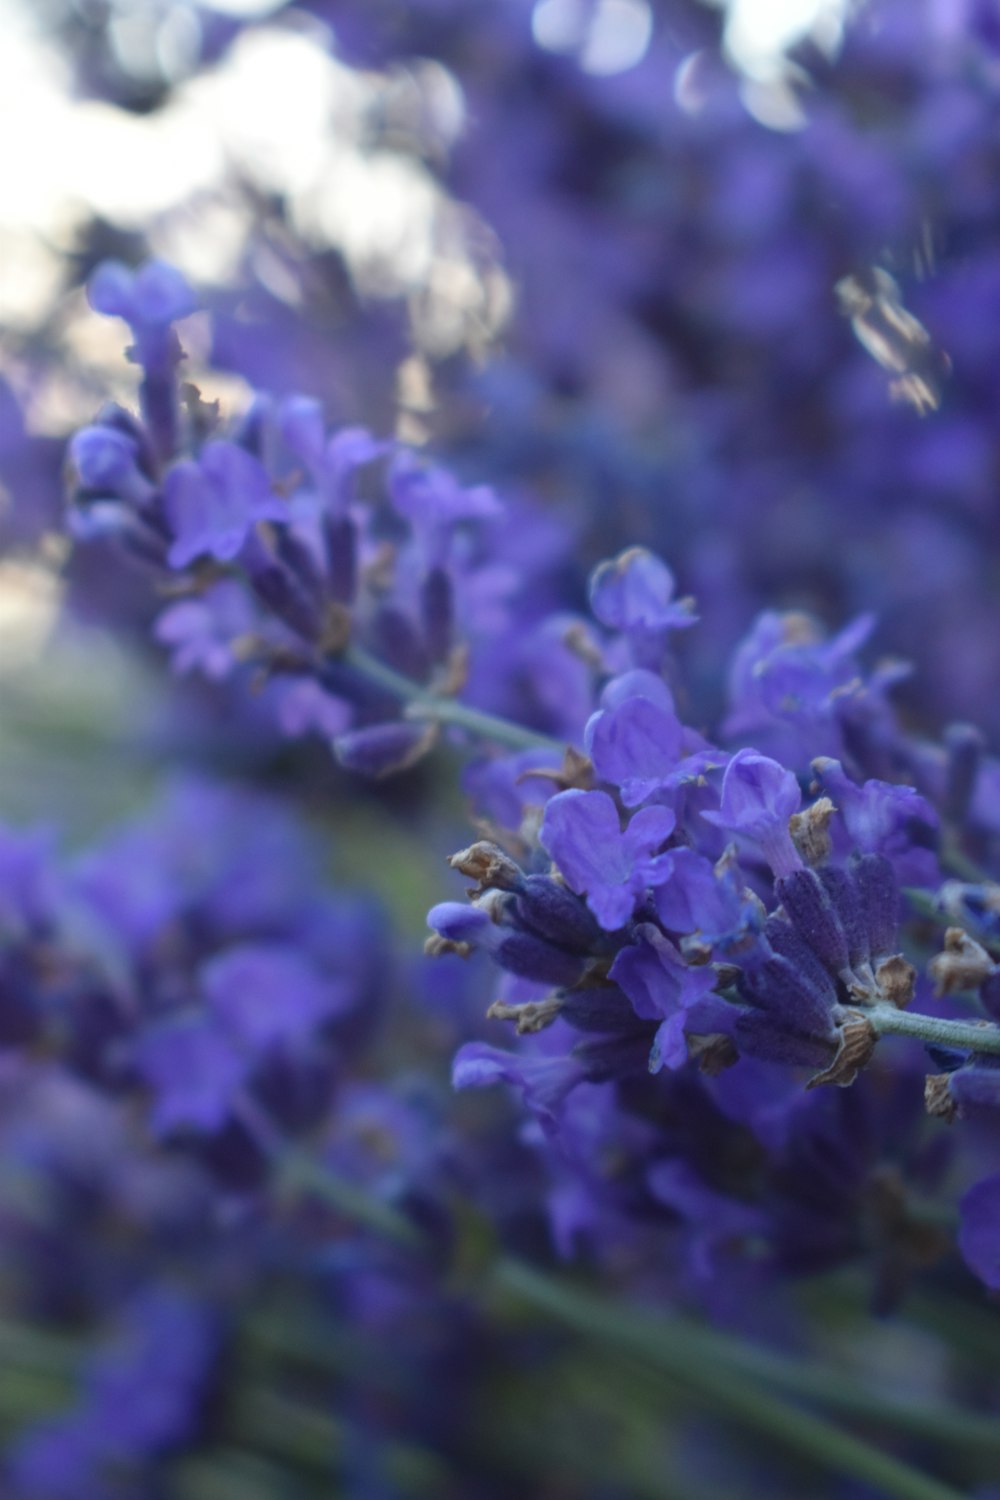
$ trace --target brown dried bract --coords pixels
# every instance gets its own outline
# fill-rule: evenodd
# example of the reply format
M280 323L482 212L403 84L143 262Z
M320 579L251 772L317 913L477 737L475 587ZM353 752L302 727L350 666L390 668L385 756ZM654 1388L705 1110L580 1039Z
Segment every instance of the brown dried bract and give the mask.
M807 1089L826 1084L835 1084L841 1087L850 1086L872 1057L877 1039L876 1033L870 1021L858 1012L851 1012L850 1017L840 1029L840 1044L831 1065L808 1080Z
M559 768L545 767L530 768L520 772L516 779L517 784L535 778L552 781L562 790L572 789L589 790L594 787L594 773L592 763L588 757L570 745L566 747L562 764Z
M494 888L510 890L515 888L521 876L521 871L514 861L493 842L479 841L463 850L458 852L448 858L449 866L478 883L468 894L475 896L485 889Z
M423 951L426 956L437 957L449 954L453 954L467 959L473 950L471 943L455 941L445 938L438 934L433 934L425 940Z
M563 1007L563 1001L555 994L542 1000L513 1005L502 1001L495 1001L486 1012L487 1018L515 1022L518 1035L537 1033L554 1023Z
M794 845L806 864L815 868L827 863L832 851L832 842L828 827L836 808L829 797L823 796L807 809L792 815L789 821L789 830Z
M949 1088L950 1074L927 1075L925 1079L924 1100L927 1112L930 1116L943 1119L951 1125L956 1115L957 1109Z
M944 936L944 950L930 961L928 968L935 983L937 995L945 995L978 988L993 972L995 966L988 952L962 928L955 926L947 929Z
M606 670L600 649L586 624L579 621L569 625L563 634L563 642L571 652L600 674Z
M917 971L900 953L885 959L878 965L875 975L877 984L883 998L898 1009L905 1009L911 1002L914 996Z
M708 1076L716 1076L735 1064L739 1059L739 1054L735 1045L729 1037L721 1034L688 1035L688 1057L696 1062L700 1072Z
M319 644L320 649L326 656L337 656L343 653L350 643L352 632L352 619L350 611L343 603L332 601L325 608Z

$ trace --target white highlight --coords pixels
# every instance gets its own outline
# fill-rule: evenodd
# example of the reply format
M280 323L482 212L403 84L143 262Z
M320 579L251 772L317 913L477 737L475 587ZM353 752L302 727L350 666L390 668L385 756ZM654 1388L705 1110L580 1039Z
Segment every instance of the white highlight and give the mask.
M760 79L772 78L782 71L787 51L809 36L824 50L835 49L839 44L849 0L728 0L725 36L725 48L732 61L747 75Z
M618 74L638 64L646 53L652 36L653 18L648 0L538 0L532 16L532 29L535 40L540 47L553 52L575 55L583 71L597 76Z
M798 92L809 83L807 74L788 59L788 51L807 39L831 58L841 47L846 19L859 0L705 0L709 4L725 7L727 15L722 46L730 62L743 76L742 99L749 112L768 128L786 131L801 129L807 117Z

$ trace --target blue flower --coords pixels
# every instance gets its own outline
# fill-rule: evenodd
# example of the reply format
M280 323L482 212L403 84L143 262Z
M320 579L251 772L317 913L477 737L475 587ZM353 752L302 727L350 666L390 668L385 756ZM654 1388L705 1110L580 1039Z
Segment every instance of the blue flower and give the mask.
M802 862L793 844L788 826L790 818L800 807L801 794L796 777L772 759L753 750L746 749L738 752L727 765L722 784L719 810L703 811L701 815L705 820L757 844L776 875L788 874L802 867Z
M971 1269L991 1290L1000 1290L1000 1174L994 1174L978 1182L966 1192L959 1204L960 1222L958 1241L962 1255Z
M250 1061L241 1054L220 1024L195 1015L147 1029L137 1041L134 1056L135 1067L151 1093L150 1126L155 1134L163 1136L189 1131L210 1135L219 1132L230 1118L234 1101L248 1078Z
M269 1046L303 1039L323 1025L326 1020L350 1007L353 997L349 987L318 972L307 959L290 948L275 944L255 943L235 947L205 963L200 972L200 983L210 1010L234 1040L253 1053L263 1053Z
M572 889L583 895L600 924L608 931L618 930L630 919L638 901L650 887L661 885L672 872L672 854L658 852L674 830L675 815L665 807L648 807L634 815L623 832L614 802L605 792L568 790L548 801L539 839Z
M167 476L164 493L166 513L175 539L167 557L172 568L184 568L199 556L209 555L220 561L232 561L241 550L252 528L260 521L287 519L287 506L273 493L268 475L261 463L234 443L219 439L205 444L198 460L177 463Z
M599 565L592 574L589 590L591 607L596 618L604 625L625 632L651 633L689 627L697 622L689 601L674 599L674 578L669 568L654 554L642 547L630 547L615 558Z
M195 311L197 300L185 277L166 261L150 260L135 272L119 261L104 261L95 271L88 285L88 299L94 310L107 316L117 316L127 321L140 344L144 338L164 329Z
M685 1033L687 1029L708 1031L716 1029L709 1020L706 1025L698 1014L698 1003L711 994L717 982L712 966L692 967L687 964L672 943L653 924L640 924L635 931L637 941L619 951L608 976L618 983L628 997L637 1016L660 1023L650 1057L649 1070L656 1073L663 1065L673 1070L687 1061L688 1051Z
M69 457L77 472L80 485L94 497L111 497L141 506L155 495L155 487L141 472L139 466L139 445L137 440L114 426L98 424L81 429L72 438L69 447Z
M587 1078L587 1067L574 1057L508 1052L476 1041L460 1048L453 1062L452 1079L454 1088L485 1087L502 1081L520 1090L526 1105L537 1117L544 1130L550 1133L557 1129L560 1115L569 1093Z

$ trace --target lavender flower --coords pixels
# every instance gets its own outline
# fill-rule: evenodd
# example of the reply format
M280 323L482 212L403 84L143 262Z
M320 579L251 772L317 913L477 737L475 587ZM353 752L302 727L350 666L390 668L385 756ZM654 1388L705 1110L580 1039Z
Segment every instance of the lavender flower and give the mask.
M256 522L267 520L282 520L287 509L272 491L266 471L258 461L231 442L216 441L205 444L197 462L181 462L171 469L164 488L164 505L174 538L167 558L173 568L183 568L200 556L209 555L223 562L236 558Z
M801 867L801 860L793 845L788 826L790 818L800 807L801 794L795 777L773 760L751 750L739 751L729 762L723 778L719 811L709 810L701 814L705 820L757 843L776 876L790 875Z
M675 827L675 817L667 808L651 807L637 812L623 832L613 803L607 793L572 790L558 794L547 804L539 839L573 889L584 895L601 926L612 932L627 923L646 887L662 885L669 877L673 863L669 854L659 853Z

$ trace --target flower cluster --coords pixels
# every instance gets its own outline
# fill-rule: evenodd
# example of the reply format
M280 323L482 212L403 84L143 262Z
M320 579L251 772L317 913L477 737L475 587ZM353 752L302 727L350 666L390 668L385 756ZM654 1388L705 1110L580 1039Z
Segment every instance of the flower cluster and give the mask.
M0 1036L5 1047L36 1047L114 1095L142 1095L148 1131L157 1138L190 1142L216 1162L221 1173L259 1175L266 1144L255 1137L255 1112L264 1103L283 1128L299 1130L324 1116L346 1042L376 1001L382 980L372 940L380 918L356 899L328 897L319 886L317 852L279 805L231 789L194 782L178 785L156 815L125 829L66 865L43 836L3 830L0 847L4 993Z
M923 1039L931 1051L925 1103L931 1117L996 1119L999 1034L993 1025L996 963L974 933L987 940L994 888L943 881L940 860L981 827L974 796L985 799L991 772L974 737L956 730L940 753L911 742L893 719L879 678L864 680L848 652L859 631L830 644L775 616L762 620L736 655L726 729L784 749L789 765L756 748L719 749L682 722L663 673L652 670L649 581L657 565L649 554L633 551L596 571L592 591L596 616L618 629L600 641L607 672L595 676L596 703L578 750L554 770L522 755L492 761L469 779L488 820L488 836L452 857L451 866L474 881L471 905L447 901L431 909L429 953L486 951L504 974L490 1017L514 1022L522 1041L514 1053L478 1040L460 1049L453 1074L459 1088L503 1081L517 1088L540 1129L536 1142L552 1173L551 1213L571 1194L578 1220L556 1231L567 1248L579 1234L593 1253L607 1253L636 1214L648 1215L648 1195L699 1221L688 1250L714 1298L732 1286L734 1245L741 1244L745 1272L786 1266L789 1227L806 1186L788 1160L790 1142L832 1128L819 1085L837 1085L867 1097L895 1073L882 1038L900 1033ZM898 1172L901 1125L912 1136L898 1203L916 1260L929 1251L916 1204L929 1187L923 1158L934 1128L918 1122L922 1094L917 1081L883 1118L858 1116L848 1183L831 1180L823 1258L855 1255L888 1152ZM759 1158L751 1181L731 1179L724 1157L706 1157L694 1137L661 1134L654 1121L681 1096L690 1110L722 1116L727 1134L749 1134ZM582 1150L589 1114L598 1107L608 1139L629 1138L630 1171L645 1182L644 1198L630 1202ZM979 995L983 1021L940 1012L929 991ZM887 760L920 769L927 792L862 774ZM937 957L919 930L928 909L948 928ZM854 775L828 753L803 763L809 741L849 757ZM980 1144L972 1137L955 1174L978 1169ZM720 1237L730 1255L706 1262L704 1235ZM980 1214L981 1187L963 1200L963 1216ZM980 1244L969 1262L994 1285ZM495 797L506 765L515 797ZM612 578L623 608L607 607Z
M503 701L512 680L543 678L546 660L567 652L560 637L544 640L545 580L566 543L558 530L551 557L525 546L518 510L504 508L486 486L464 487L449 473L404 446L353 427L327 433L319 404L310 398L258 399L231 431L223 431L219 418L177 374L182 354L174 323L194 308L192 293L176 270L152 261L135 273L114 262L99 267L89 293L96 310L126 319L136 340L129 353L142 367L140 418L114 404L73 437L69 451L73 480L70 528L79 540L111 539L122 553L167 579L173 601L160 611L154 628L180 672L197 671L216 681L252 676L275 724L289 737L316 732L332 742L343 765L376 777L412 764L433 745L446 700L462 689L474 705ZM542 728L564 729L574 706L540 694L534 712ZM523 633L526 598L541 623L532 651ZM409 703L409 717L399 718L400 700Z

